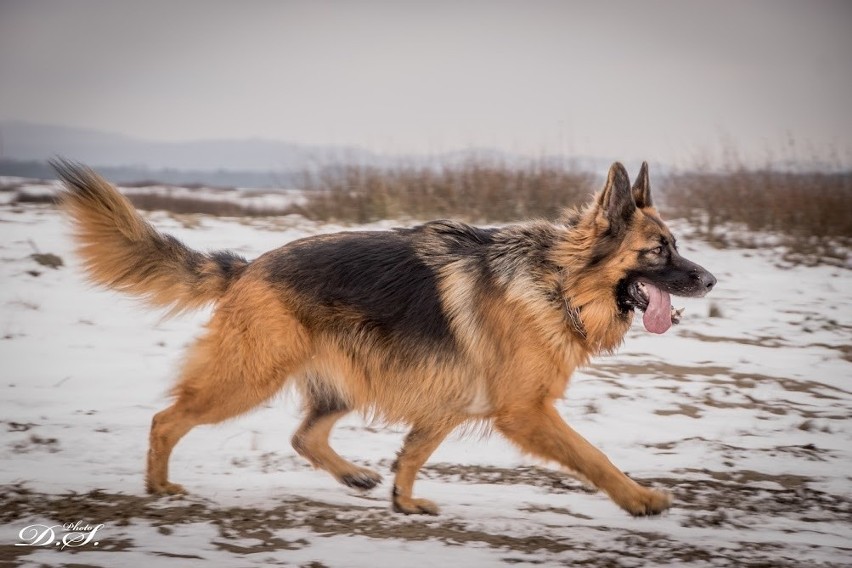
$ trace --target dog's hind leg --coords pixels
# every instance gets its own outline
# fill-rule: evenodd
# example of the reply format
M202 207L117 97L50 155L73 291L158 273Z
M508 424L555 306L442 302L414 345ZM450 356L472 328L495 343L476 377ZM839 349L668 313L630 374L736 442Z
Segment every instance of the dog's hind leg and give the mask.
M608 494L615 503L634 516L655 515L670 507L671 499L667 493L643 487L631 479L612 464L606 456L565 423L551 403L543 402L530 408L518 409L496 417L495 427L527 453L559 463L570 470L577 473Z
M211 354L208 362L190 361L176 390L176 399L172 405L154 416L151 427L146 484L148 493L161 494L172 494L185 492L181 486L168 481L168 463L173 448L184 435L197 425L217 423L240 415L254 408L276 394L282 387L288 375L278 369L252 369L252 375L221 363L228 356L218 356Z
M306 416L291 440L295 450L317 468L326 470L342 484L359 489L371 489L380 483L383 478L378 473L369 469L357 466L343 458L330 447L328 440L331 430L336 422L351 411L345 402L338 395L321 390L309 382L305 392Z
M451 431L456 427L457 423L453 422L426 426L415 426L406 437L403 447L392 467L396 475L392 495L394 511L407 514L421 514L438 515L439 509L436 504L426 499L416 498L412 496L413 485L418 471Z
M154 416L151 427L146 486L149 493L160 494L184 493L183 488L168 480L168 463L173 448L184 435L197 425L218 423L249 411L276 394L282 387L290 374L294 373L306 358L307 348L306 334L296 320L284 311L273 313L274 305L255 292L254 297L265 305L262 311L252 306L250 299L240 298L239 308L229 304L219 309L209 324L207 333L192 346L185 362L180 381L173 390L175 399L172 405Z
M155 494L168 494L185 493L181 486L168 481L168 464L171 453L178 441L194 427L203 424L214 424L240 415L254 408L274 395L281 389L286 376L269 374L262 380L256 375L250 385L244 383L240 375L224 376L210 366L206 371L199 369L184 374L176 399L172 405L154 416L151 427L146 484L147 492ZM195 380L196 372L202 373L211 380Z

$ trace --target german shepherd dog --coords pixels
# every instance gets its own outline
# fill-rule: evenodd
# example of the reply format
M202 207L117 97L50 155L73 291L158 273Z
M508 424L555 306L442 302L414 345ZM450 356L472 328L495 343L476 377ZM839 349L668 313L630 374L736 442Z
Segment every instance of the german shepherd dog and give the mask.
M554 462L605 492L615 503L633 516L658 514L670 506L670 494L640 485L616 468L607 457L566 424L553 405L564 393L571 373L597 354L611 352L620 345L637 309L644 312L645 329L664 334L680 317L670 304L670 294L700 298L717 283L709 272L679 255L675 240L652 204L647 166L644 162L632 188L624 166L613 163L603 190L584 208L568 211L558 222L534 221L494 228L478 228L447 220L388 231L343 232L300 239L250 261L230 252L200 253L152 227L114 187L88 168L61 159L53 164L66 187L60 198L73 222L78 252L92 282L139 297L175 313L212 304L216 307L203 335L189 349L170 406L153 416L147 464L146 491L155 494L179 494L185 490L168 479L168 461L175 444L194 427L235 418L276 395L288 381L296 386L304 400L304 419L291 440L296 452L350 488L371 489L381 481L380 474L347 461L329 446L329 433L337 420L352 411L411 428L393 466L392 509L405 514L438 514L435 503L412 495L416 473L448 434L460 426L476 424L499 431L524 452Z

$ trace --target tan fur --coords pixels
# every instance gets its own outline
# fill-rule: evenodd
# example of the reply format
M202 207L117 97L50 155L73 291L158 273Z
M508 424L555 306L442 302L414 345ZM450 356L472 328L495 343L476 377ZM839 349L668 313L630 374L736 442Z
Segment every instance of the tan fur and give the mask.
M152 306L169 308L171 314L198 308L216 301L222 296L226 284L209 257L180 247L178 242L160 234L138 214L128 199L117 191L105 180L88 169L67 170L81 191L70 191L62 193L61 202L73 222L77 250L92 282L140 297ZM186 254L192 255L198 264L191 270L187 269Z
M588 269L590 251L608 228L600 209L609 187L583 211L569 213L571 224L539 222L520 225L519 230L536 231L555 242L548 260L562 269L520 272L507 264L495 275L503 293L485 294L473 276L471 261L461 257L438 266L440 299L458 343L454 353L421 352L402 359L374 336L365 333L356 340L305 321L359 322L360 314L350 308L321 306L305 291L271 285L265 276L279 253L274 251L239 269L237 274L224 278L208 255L197 266L189 270L179 254L162 254L168 244L113 187L89 170L74 170L84 191L66 192L63 202L74 222L78 249L93 281L148 299L153 304L181 310L215 301L216 309L204 335L190 349L175 389L173 404L153 418L148 459L147 488L151 493L176 493L184 490L168 480L168 459L176 443L195 425L216 423L240 415L275 395L289 379L306 396L306 418L292 439L295 449L314 465L353 487L370 488L381 479L378 474L344 460L327 444L334 423L352 409L388 422L409 424L412 429L395 463L394 509L406 513L437 513L435 504L411 495L416 473L442 441L456 426L487 422L529 454L555 462L589 480L632 515L657 513L669 506L669 495L641 486L619 471L604 455L563 422L552 403L562 396L572 372L594 355L618 348L633 316L618 316L612 289L636 260L636 251L661 230L645 216L656 216L654 209L637 210L629 234L606 260ZM426 236L420 246L424 258L438 258L446 252Z

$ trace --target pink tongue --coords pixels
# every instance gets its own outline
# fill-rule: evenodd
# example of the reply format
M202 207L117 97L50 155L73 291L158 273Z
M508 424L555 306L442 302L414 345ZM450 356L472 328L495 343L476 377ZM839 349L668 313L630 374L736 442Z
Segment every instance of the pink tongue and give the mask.
M652 333L663 334L672 326L670 297L669 293L659 289L649 283L645 282L645 290L649 299L649 304L643 316L643 323L646 329Z

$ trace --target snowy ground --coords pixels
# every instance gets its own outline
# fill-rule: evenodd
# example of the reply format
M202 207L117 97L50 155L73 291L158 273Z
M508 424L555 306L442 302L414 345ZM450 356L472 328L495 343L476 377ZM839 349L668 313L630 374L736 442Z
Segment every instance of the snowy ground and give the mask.
M183 347L199 332L205 313L164 321L126 298L85 286L67 236L68 228L51 205L0 205L0 560L16 566L188 566L272 566L351 567L536 565L541 566L850 566L852 556L852 271L839 268L778 267L774 251L717 250L696 242L681 245L687 255L715 273L720 283L707 300L682 301L687 308L683 323L664 337L652 336L635 325L619 355L601 359L573 378L560 412L633 477L673 491L675 506L661 517L636 519L551 467L525 459L500 438L450 438L422 471L415 493L442 505L441 517L405 517L389 512L389 466L405 432L365 427L357 416L341 422L332 439L339 452L384 474L387 482L366 495L343 487L296 456L288 441L298 421L298 401L287 395L252 414L219 426L197 428L176 448L171 476L194 493L186 498L148 498L142 487L149 418L162 407ZM306 234L335 230L290 217L276 220L175 217L160 213L150 216L157 225L200 249L232 248L249 257ZM57 528L44 546L18 546L26 526L78 523L99 529L78 532L87 542L71 546L50 543L76 531ZM56 253L65 265L54 269L38 263L32 253Z

